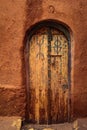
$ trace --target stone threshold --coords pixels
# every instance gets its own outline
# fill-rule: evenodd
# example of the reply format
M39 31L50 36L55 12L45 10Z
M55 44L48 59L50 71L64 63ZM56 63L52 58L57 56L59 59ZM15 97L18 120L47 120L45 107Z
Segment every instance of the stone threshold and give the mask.
M13 116L11 117L0 117L0 130L87 130L87 118L83 118L75 120L73 123L65 123L59 124L45 125L41 125L35 124L37 125L33 124L23 124L22 119L21 117L16 117L18 116L14 117Z
M1 117L0 115L0 130L20 130L21 128L22 122L22 118L20 117L15 116L17 117L14 116L10 117L5 117L7 116Z

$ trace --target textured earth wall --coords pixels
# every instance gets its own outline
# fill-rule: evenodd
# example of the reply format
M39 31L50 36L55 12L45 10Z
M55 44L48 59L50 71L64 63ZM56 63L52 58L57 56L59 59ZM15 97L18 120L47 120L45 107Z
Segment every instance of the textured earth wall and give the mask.
M41 21L48 19L53 19L61 22L70 27L71 41L71 55L72 53L71 62L71 99L72 117L76 118L77 117L83 117L87 116L87 82L86 84L87 78L87 37L87 28L86 30L87 24L87 0L62 0L64 1L56 0L1 0L0 3L0 115L2 116L6 116L19 115L23 117L25 116L26 101L25 82L25 74L24 53L24 39L26 31L33 25L38 22Z

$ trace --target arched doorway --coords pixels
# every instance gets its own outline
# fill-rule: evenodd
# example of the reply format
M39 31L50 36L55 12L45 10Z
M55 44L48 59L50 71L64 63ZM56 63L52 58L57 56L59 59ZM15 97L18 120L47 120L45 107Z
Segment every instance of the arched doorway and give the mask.
M63 122L67 122L69 118L70 107L69 106L69 100L70 74L70 70L69 57L70 51L69 38L68 31L60 25L58 26L54 26L54 24L49 24L49 22L48 22L44 24L39 24L43 26L38 26L37 29L36 29L32 31L31 29L31 32L27 41L26 48L26 53L27 55L25 56L26 62L26 66L27 86L27 119L30 123L43 124L51 124Z

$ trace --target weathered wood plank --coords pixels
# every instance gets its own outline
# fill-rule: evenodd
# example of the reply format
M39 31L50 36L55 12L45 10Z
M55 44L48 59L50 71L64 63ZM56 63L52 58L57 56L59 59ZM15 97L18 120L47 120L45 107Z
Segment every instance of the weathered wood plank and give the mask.
M47 71L47 63L48 65L47 60L47 35L45 35L35 34L31 42L30 49L29 63L30 65L30 88L34 89L35 90L32 94L31 92L30 95L36 98L32 98L31 102L30 103L31 109L34 110L33 113L30 113L30 116L31 114L35 121L35 122L40 123L47 123L47 95L47 83L48 79L46 78L48 78ZM33 96L31 95L33 94Z

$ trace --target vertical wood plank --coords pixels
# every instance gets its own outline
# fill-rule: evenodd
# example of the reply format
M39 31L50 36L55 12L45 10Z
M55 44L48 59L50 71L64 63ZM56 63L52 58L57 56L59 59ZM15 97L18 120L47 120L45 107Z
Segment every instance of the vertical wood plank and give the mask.
M34 35L31 41L30 50L29 62L30 68L30 87L32 91L33 89L33 92L30 92L30 94L32 98L32 100L30 97L30 108L32 111L32 112L30 111L30 119L32 116L32 120L34 120L34 122L39 124L40 123L47 123L47 102L48 104L47 97L47 87L48 83L47 85L48 80L47 67L48 62L47 61L47 36L44 32L44 34L41 34L40 32L36 32L38 33Z
M68 120L68 89L64 88L67 86L68 86L68 42L66 38L65 38L63 34L59 34L61 33L55 31L54 33L53 31L53 40L51 42L51 86L52 94L51 111L52 123L55 123L64 122Z

